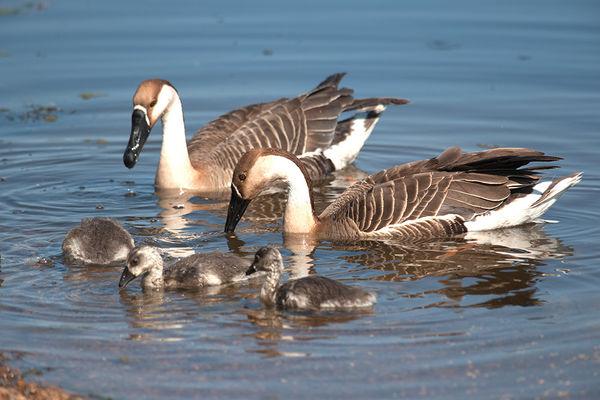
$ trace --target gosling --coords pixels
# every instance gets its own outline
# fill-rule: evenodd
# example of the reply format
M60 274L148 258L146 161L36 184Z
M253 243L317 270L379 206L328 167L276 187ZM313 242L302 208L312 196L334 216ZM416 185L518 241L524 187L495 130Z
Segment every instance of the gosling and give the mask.
M260 271L266 271L267 275L260 293L260 299L266 307L276 307L281 309L317 311L322 310L350 310L371 307L377 302L374 294L355 287L348 286L328 278L314 275L292 280L279 286L279 281L284 268L280 252L272 247L263 247L256 253L254 261L246 273L251 274Z
M129 253L134 246L134 241L130 234L115 220L108 218L93 218L89 219L82 219L80 225L70 230L67 234L62 244L63 255L67 263L78 263L102 265L110 265L125 261Z
M141 276L141 285L143 289L192 289L210 286L216 286L248 279L247 271L252 262L235 255L219 252L195 254L184 258L165 268L163 260L158 248L146 245L142 245L132 249L127 258L127 263L119 280L119 288L124 288L134 279Z

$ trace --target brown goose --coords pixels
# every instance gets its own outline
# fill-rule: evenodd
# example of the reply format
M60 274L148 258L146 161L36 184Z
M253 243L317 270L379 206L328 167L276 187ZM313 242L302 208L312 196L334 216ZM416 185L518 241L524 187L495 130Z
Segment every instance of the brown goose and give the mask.
M123 157L124 163L128 168L133 168L153 126L161 118L163 125L163 142L155 182L156 188L189 189L207 192L218 192L230 187L232 172L239 158L247 151L254 148L269 147L284 149L300 157L311 177L317 179L336 169L342 168L354 160L374 127L387 104L406 104L408 100L392 98L353 99L351 89L337 87L344 75L339 73L330 76L314 89L295 98L284 98L270 102L250 105L224 114L200 129L190 141L186 142L182 105L176 89L167 80L153 79L144 81L139 85L133 98L132 128L130 138ZM341 112L358 111L355 115L338 122Z
M225 230L232 233L250 201L276 182L283 181L288 187L288 199L284 215L284 232L306 234L325 239L387 238L391 237L410 238L434 237L514 226L535 221L551 206L564 191L580 181L581 173L541 183L536 171L556 166L526 166L532 162L547 162L561 159L540 152L522 148L503 148L464 154L459 147L452 147L433 159L412 162L381 171L354 184L318 216L314 213L310 178L305 168L294 155L277 149L257 149L249 151L240 160L234 172L231 196Z
M281 285L278 284L284 268L280 252L274 247L263 247L257 251L254 261L246 273L249 275L265 271L267 275L260 292L260 300L268 307L276 307L284 309L307 310L350 310L359 308L372 307L376 302L376 295L356 287L348 286L326 277L313 275L291 280Z

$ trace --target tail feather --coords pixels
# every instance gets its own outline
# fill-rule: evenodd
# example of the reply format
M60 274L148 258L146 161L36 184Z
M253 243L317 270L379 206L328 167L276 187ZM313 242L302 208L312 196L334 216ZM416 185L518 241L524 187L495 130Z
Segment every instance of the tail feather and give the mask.
M469 231L481 231L515 226L528 223L536 222L556 201L566 190L580 182L583 174L579 172L569 176L558 178L552 181L547 181L541 182L535 185L531 193L517 197L496 210L492 210L484 214L477 216L472 220L464 223Z
M349 118L338 123L332 145L322 153L330 160L337 170L341 169L348 165L354 161L379 120L380 112L370 111L371 112L356 114Z
M391 104L396 105L401 105L408 104L410 100L399 98L389 98L386 97L382 98L374 98L356 99L343 110L346 111L377 111L381 112L386 108L384 107Z
M532 208L539 207L550 202L554 203L566 190L572 187L580 182L582 178L582 172L578 172L571 175L564 177L559 178L554 180L550 182L544 182L540 184L535 187L537 189L541 185L545 183L549 183L548 187L543 191L541 197L532 204Z
M338 122L333 140L331 146L322 153L330 160L337 170L341 169L353 162L373 130L386 106L390 104L398 105L407 104L409 100L394 98L370 98L366 99L356 99L343 110L346 111L359 111L347 119Z

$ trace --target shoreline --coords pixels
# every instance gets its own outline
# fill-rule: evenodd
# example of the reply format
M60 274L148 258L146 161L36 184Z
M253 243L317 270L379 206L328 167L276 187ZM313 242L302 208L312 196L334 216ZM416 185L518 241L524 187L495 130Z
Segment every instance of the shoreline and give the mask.
M6 360L0 353L0 400L81 400L86 399L85 397L69 392L59 387L42 383L35 382L25 378L19 369L11 367L6 364Z

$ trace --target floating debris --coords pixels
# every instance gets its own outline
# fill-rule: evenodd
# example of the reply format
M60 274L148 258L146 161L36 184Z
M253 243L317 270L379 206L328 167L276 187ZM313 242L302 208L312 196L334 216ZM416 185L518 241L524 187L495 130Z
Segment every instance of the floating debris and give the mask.
M47 105L40 105L32 104L27 106L28 110L21 113L17 113L7 109L3 109L3 112L6 118L10 121L33 122L39 121L54 122L58 119L58 114L62 113L65 111L53 104ZM68 113L73 113L76 111L72 111Z
M451 42L444 40L436 39L438 40L433 40L427 43L427 45L430 49L444 51L455 50L460 48L461 46L460 44Z
M98 210L103 210L104 208L105 207L101 204L97 204L95 208Z
M89 100L94 98L106 96L106 95L102 93L88 92L83 92L79 94L79 97L84 100Z
M8 7L0 7L0 16L12 16L17 15L21 13L33 10L38 11L44 11L47 7L47 3L41 1L37 2L27 1L20 6Z

